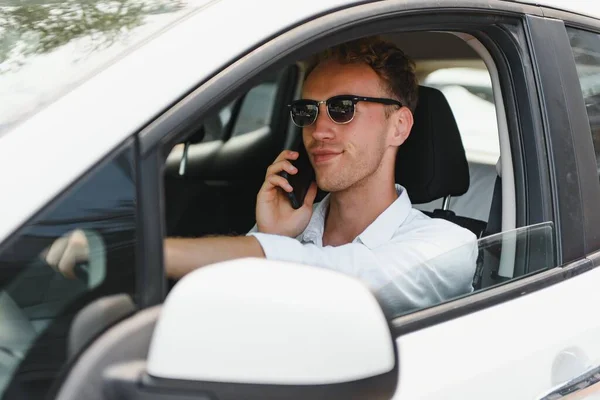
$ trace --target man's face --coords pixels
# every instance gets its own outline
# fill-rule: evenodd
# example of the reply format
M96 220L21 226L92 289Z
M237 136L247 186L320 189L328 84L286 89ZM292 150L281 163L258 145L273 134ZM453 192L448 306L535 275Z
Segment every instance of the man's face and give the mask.
M393 170L398 139L394 139L398 129L397 111L386 117L386 106L378 103L360 102L355 105L355 117L350 123L341 125L334 123L328 116L325 104L321 104L317 120L311 125L303 128L303 141L315 170L317 183L322 190L332 192L341 191L377 178L386 167L389 172L389 162ZM337 95L352 95L391 98L384 89L382 81L372 68L365 64L341 64L329 61L318 65L309 75L304 85L302 99L325 100Z

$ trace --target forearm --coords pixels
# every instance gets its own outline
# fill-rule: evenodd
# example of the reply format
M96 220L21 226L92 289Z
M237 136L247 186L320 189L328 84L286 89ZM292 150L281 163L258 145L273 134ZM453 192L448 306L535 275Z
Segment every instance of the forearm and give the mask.
M168 277L177 279L194 270L203 266L222 261L246 257L265 257L263 250L257 239L251 236L243 236L239 237L215 237L193 238L166 238L164 248L166 273Z

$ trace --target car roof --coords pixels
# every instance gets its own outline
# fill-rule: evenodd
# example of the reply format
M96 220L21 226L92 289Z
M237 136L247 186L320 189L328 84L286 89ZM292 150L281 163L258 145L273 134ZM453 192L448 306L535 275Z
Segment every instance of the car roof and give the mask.
M121 143L144 126L152 116L157 116L187 94L190 88L201 83L262 42L287 28L331 10L347 8L365 1L357 0L302 0L302 6L286 1L243 2L236 0L213 0L108 66L0 137L0 170L12 172L0 174L0 184L5 195L0 197L0 242L54 197ZM585 2L587 7L571 5L578 12L598 9ZM545 0L543 5L558 6L559 1ZM539 4L543 2L521 2ZM457 2L448 0L449 5Z

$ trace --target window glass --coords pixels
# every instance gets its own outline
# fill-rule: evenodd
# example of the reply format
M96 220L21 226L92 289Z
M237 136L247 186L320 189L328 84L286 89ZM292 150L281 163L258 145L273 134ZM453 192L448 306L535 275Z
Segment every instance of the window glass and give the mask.
M577 70L589 120L596 157L597 168L600 176L600 35L593 33L572 28L568 28L567 30L572 48Z
M251 89L244 98L240 109L238 118L236 122L232 133L232 137L238 136L242 134L252 132L263 127L270 125L275 104L274 104L277 91L277 84L274 82L265 82Z
M115 158L99 166L25 226L0 249L0 370L0 397L7 399L43 399L67 360L67 339L74 316L85 306L99 297L119 293L134 294L134 250L136 239L136 192L133 151L130 146L123 149ZM90 243L88 262L75 268L77 279L68 279L45 263L43 255L59 237L78 229Z
M270 125L275 107L275 101L278 85L273 79L271 79L252 88L244 95L237 98L224 106L217 112L211 115L207 115L203 122L204 133L202 139L198 141L192 138L192 144L212 142L219 140L226 140L229 131L231 128L231 137L234 137L249 133ZM172 154L183 151L184 144L182 143L173 147Z
M477 240L477 258L472 285L473 291L483 290L525 275L555 267L553 222L546 222L499 233ZM460 264L457 260L469 261L464 256L466 248L473 245L468 244L463 247L456 248L416 267L422 274L421 280L425 286L430 275L437 277L433 281L439 281L439 274L453 274L444 266L450 263L460 269ZM405 307L406 302L399 296L399 291L395 290L396 282L402 282L403 277L401 276L374 292L387 315L391 317L397 317L417 310ZM456 291L454 298L440 298L438 303L423 306L434 306L442 302L451 300L472 293ZM452 281L453 277L449 276L448 281ZM472 268L469 264L464 268Z

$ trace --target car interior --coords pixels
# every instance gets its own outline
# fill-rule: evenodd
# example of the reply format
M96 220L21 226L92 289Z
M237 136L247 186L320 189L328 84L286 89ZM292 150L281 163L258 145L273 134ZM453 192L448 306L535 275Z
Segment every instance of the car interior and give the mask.
M507 175L512 175L512 166L501 165L498 135L509 134L497 128L496 113L497 104L502 104L500 91L492 91L492 75L483 58L490 55L473 37L447 32L412 32L386 35L385 39L393 41L415 61L420 86L414 126L408 140L399 149L396 168L396 181L406 188L414 206L434 218L443 218L469 229L479 238L514 228L514 220L502 220L502 199L511 195L510 178L502 182L498 172L511 168ZM263 181L265 170L283 149L298 149L302 146L301 129L291 123L286 105L300 95L304 77L305 61L299 61L278 71L245 93L239 95L215 113L204 118L201 125L184 142L174 146L167 159L164 172L166 236L197 237L205 235L238 235L247 233L253 226L256 195ZM482 116L475 125L471 122L474 113ZM317 202L325 193L319 192Z

